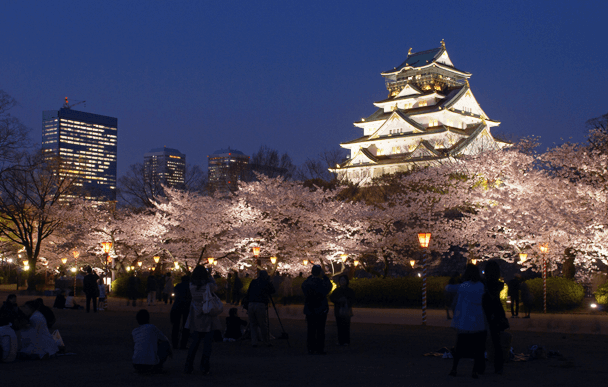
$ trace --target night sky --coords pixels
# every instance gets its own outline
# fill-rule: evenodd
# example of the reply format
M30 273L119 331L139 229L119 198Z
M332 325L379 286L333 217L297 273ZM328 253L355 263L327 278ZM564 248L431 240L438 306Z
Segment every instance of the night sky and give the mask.
M66 96L73 102L86 100L86 107L79 105L73 109L118 117L119 177L133 163L143 161L143 153L161 146L176 148L187 155L187 162L207 168L207 154L229 146L250 155L263 144L289 154L297 165L363 133L351 123L375 112L372 103L388 96L380 73L403 63L411 46L415 52L438 47L442 38L455 67L473 74L470 80L472 91L489 118L503 122L498 130L511 139L533 134L542 137L543 149L566 140L584 141L584 121L608 112L608 61L606 17L608 10L607 1L503 1L383 1L358 2L348 1L122 1L4 1L0 7L1 52L0 57L0 87L21 103L13 113L32 129L33 140L40 143L42 110L59 110Z

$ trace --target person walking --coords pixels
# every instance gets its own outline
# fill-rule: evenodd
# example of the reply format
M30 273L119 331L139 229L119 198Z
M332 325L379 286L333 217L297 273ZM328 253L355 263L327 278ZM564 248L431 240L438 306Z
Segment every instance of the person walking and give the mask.
M486 292L483 297L483 306L487 321L493 350L494 366L494 372L497 374L503 374L504 357L501 342L501 335L503 331L509 328L509 323L506 317L504 309L500 300L500 292L504 289L504 284L500 279L500 268L496 260L487 261L485 268L485 280Z
M307 349L309 354L320 354L325 355L324 345L325 339L325 328L329 307L327 297L333 287L329 279L324 273L320 265L314 265L311 271L311 275L303 282L301 287L305 297L304 312L306 316L307 326Z
M511 305L511 318L518 318L520 296L519 298L520 288L520 275L518 274L512 279L508 283L508 296L510 297Z
M98 275L92 272L92 269L89 265L86 270L87 274L83 280L83 290L85 294L86 298L86 313L90 313L90 305L92 300L93 306L93 310L96 314L97 310L97 299L99 295L99 291L98 282L99 278Z
M457 339L455 349L453 355L453 364L449 376L457 376L457 369L460 359L464 357L473 357L474 363L472 377L477 379L479 374L483 374L485 370L485 363L484 354L487 331L482 303L483 295L485 291L485 287L481 280L478 267L472 264L467 264L464 274L462 278L463 283L459 285L455 284L445 286L446 290L457 293L457 303L451 325L457 332Z
M174 287L175 300L170 312L170 320L172 324L172 343L173 349L185 349L190 335L188 330L185 326L190 310L190 304L192 299L189 286L190 284L190 277L186 275L181 277L181 282ZM181 331L181 343L180 340L180 329Z
M147 279L147 302L148 306L153 305L155 305L156 300L157 282L155 277L151 271Z
M265 343L265 345L270 346L268 327L268 305L271 295L275 293L275 289L266 270L260 270L256 279L252 280L248 290L247 297L249 301L247 310L248 310L249 321L251 336L251 343L252 347L257 347L258 341ZM261 338L259 336L261 331Z
M221 329L221 324L218 317L203 313L203 304L205 300L205 294L207 290L213 292L217 291L217 286L215 281L209 274L205 267L199 265L193 270L189 288L192 296L192 300L188 317L185 326L191 332L192 340L188 353L184 370L184 373L188 374L192 373L195 356L201 341L203 341L203 350L200 367L204 375L209 374L210 370L210 357L212 348L213 336L213 331Z
M348 276L343 275L338 278L339 287L332 292L330 296L330 300L334 305L334 311L338 334L338 344L341 346L346 346L350 345L350 322L353 315L352 310L355 294L354 290L349 287L349 281Z

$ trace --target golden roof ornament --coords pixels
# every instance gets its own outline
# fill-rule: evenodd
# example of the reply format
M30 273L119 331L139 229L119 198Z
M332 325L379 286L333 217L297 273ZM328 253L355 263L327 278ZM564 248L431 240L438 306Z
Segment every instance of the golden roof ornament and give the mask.
M408 56L411 55L412 51L412 50L411 46L408 51Z
M441 43L441 46L444 50L446 48L445 45L444 39L442 39L440 43Z
M465 83L467 87L470 87L468 79L465 79Z

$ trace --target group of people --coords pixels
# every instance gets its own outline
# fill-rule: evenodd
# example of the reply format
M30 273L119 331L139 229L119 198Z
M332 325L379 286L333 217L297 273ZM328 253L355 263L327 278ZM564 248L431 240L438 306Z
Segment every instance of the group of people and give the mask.
M504 287L504 283L500 281L500 267L496 261L492 260L485 265L485 278L481 277L478 266L471 264L467 265L460 284L456 283L451 283L446 286L446 291L454 293L456 297L456 304L451 325L457 332L456 344L453 353L453 364L449 375L457 376L457 369L461 358L474 358L474 363L472 373L472 378L477 378L485 372L485 345L488 331L492 345L494 361L494 373L503 374L504 354L501 342L506 335L504 331L509 328L509 321L506 317L504 309L500 300L500 293Z
M206 304L211 294L217 290L216 281L203 266L197 266L193 271L191 276L183 276L174 289L175 299L170 312L172 327L171 341L150 322L149 313L144 308L138 312L136 318L140 326L133 331L134 348L133 365L137 372L154 373L161 372L164 363L175 349L188 350L183 372L189 374L193 372L198 349L202 341L202 355L200 359L200 369L204 375L210 372L210 360L215 333L221 329L221 324L217 313L206 313ZM243 327L248 326L253 348L259 345L271 346L268 328L268 306L276 290L266 270L260 270L256 279L251 281L246 295L243 299L243 307L247 310L248 323L239 317L237 308L231 308L226 319L226 329L223 336L224 341L235 341L243 336ZM332 289L332 284L319 265L314 265L310 276L301 284L305 298L304 311L307 323L307 349L309 354L325 354L325 327L329 309L328 296ZM329 297L334 304L334 311L337 324L339 345L350 345L350 322L355 293L349 286L348 277L344 275L338 278L339 287ZM186 346L190 339L190 347Z
M63 344L57 332L53 335L49 332L56 320L51 308L46 306L41 298L27 301L20 309L17 304L17 298L15 294L10 294L0 309L0 337L2 338L0 348L0 361L5 362L13 362L16 358L25 359L44 359L55 355L60 351Z

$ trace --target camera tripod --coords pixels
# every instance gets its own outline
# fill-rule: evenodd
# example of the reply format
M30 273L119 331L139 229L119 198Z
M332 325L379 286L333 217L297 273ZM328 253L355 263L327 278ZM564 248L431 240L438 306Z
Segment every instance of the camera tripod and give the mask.
M289 339L289 335L285 330L273 299L271 295L269 295L272 305L280 325L282 332L278 339L282 339L287 340L288 347L290 347ZM248 321L245 331L239 341L241 342L248 337L251 338L251 327ZM266 326L268 335L270 336L269 308L265 311L267 312L267 317Z

